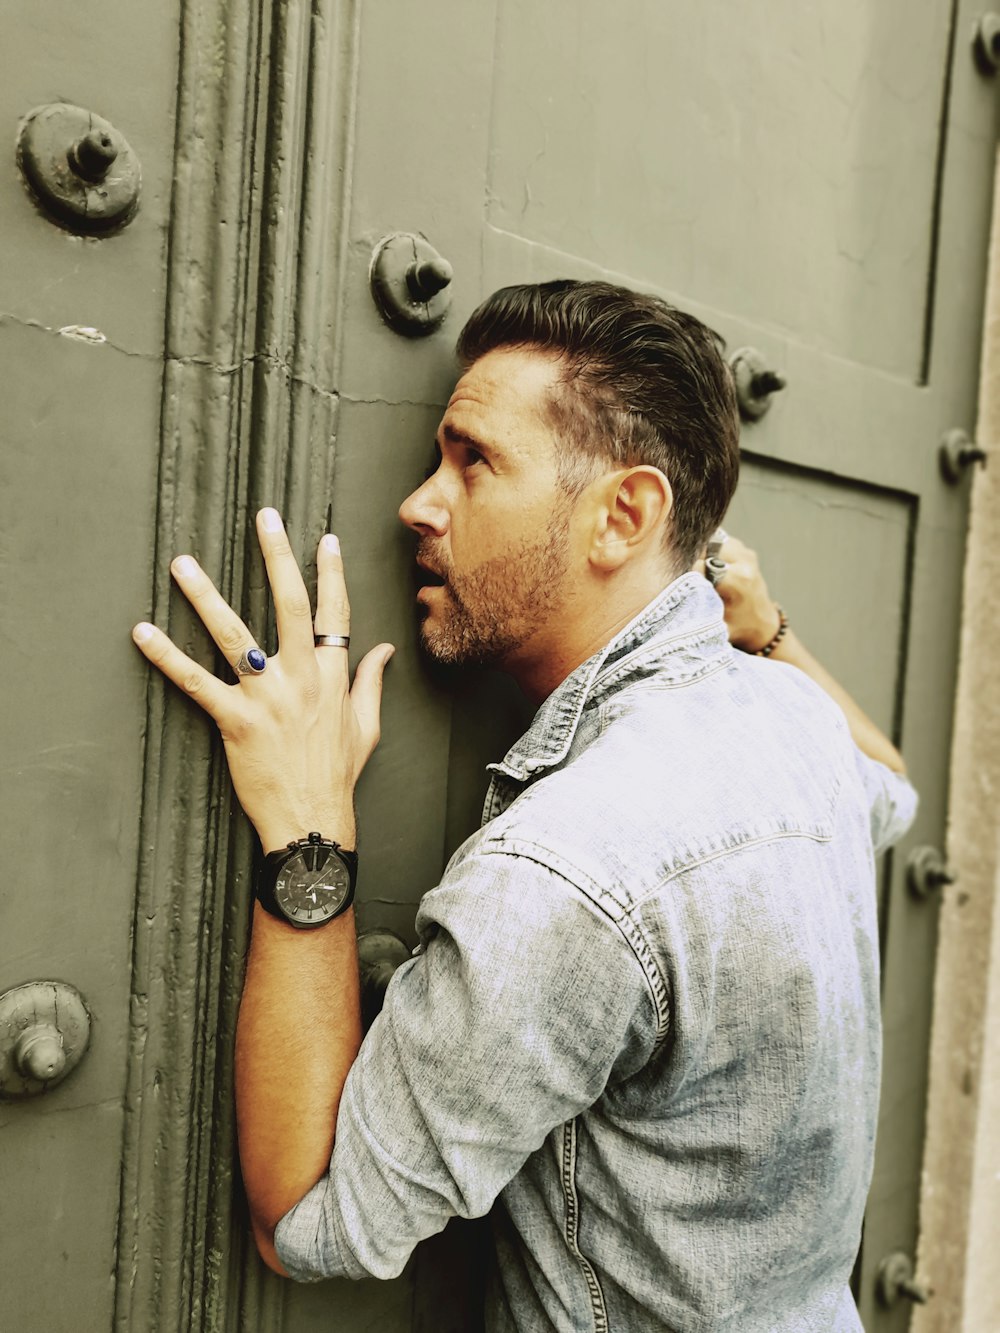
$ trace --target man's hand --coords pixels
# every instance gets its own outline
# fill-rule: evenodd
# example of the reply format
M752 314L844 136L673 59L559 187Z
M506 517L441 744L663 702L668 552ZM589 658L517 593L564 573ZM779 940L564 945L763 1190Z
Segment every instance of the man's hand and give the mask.
M257 514L257 531L273 596L280 649L259 673L239 674L238 684L226 685L178 649L167 636L150 624L136 625L132 637L145 656L213 718L222 734L235 792L268 852L316 830L350 848L354 840L353 794L356 781L379 739L382 675L394 648L386 643L371 650L360 663L351 689L346 648L314 646L314 634L349 635L350 610L337 538L327 534L319 544L315 632L308 594L277 511L265 508ZM172 561L171 572L234 670L246 653L259 647L247 627L227 604L191 556L181 556Z
M780 615L765 582L756 553L736 538L727 535L717 557L727 563L727 569L715 588L724 603L724 614L731 644L745 652L755 653L774 639L780 624ZM793 629L788 629L768 660L793 664L814 680L838 703L845 715L855 743L862 752L904 776L907 769L901 755L891 741L802 643ZM694 569L705 573L705 560L700 560Z
M715 589L724 603L724 614L731 644L747 652L755 652L771 641L780 626L780 615L765 582L756 553L735 537L727 535L717 556L727 564L727 570ZM705 573L705 561L701 559L695 567L701 573Z

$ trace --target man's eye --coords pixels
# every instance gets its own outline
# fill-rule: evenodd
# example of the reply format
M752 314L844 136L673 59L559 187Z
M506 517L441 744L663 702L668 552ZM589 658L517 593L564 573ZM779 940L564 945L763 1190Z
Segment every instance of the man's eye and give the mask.
M486 462L484 456L476 450L472 448L466 448L466 467L472 467L478 464Z

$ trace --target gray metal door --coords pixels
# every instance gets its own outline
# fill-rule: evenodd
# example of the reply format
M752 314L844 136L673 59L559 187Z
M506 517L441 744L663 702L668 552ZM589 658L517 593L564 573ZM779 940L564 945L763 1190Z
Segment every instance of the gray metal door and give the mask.
M923 800L917 828L882 873L886 1066L883 1122L857 1290L869 1333L899 1333L908 1307L880 1308L873 1289L882 1256L914 1251L936 909L907 895L903 865L910 846L942 842L965 518L964 488L941 480L936 455L944 431L972 424L996 114L993 85L970 58L971 5L771 0L765 5L430 0L416 7L387 0L179 1L178 8L50 3L26 16L5 48L2 102L9 127L37 104L68 96L118 124L143 161L142 207L121 235L83 241L35 213L9 159L0 204L10 261L0 277L0 337L8 383L4 430L5 624L15 628L4 709L6 867L0 988L50 976L78 985L94 1011L93 1046L80 1070L51 1094L0 1109L22 1166L5 1174L4 1239L17 1327L78 1330L84 1301L94 1329L473 1329L481 1282L475 1229L427 1243L399 1281L292 1288L264 1274L248 1248L233 1160L230 1057L247 919L249 842L204 719L145 672L126 638L131 621L148 614L211 659L165 574L170 553L192 548L257 625L267 618L248 518L260 503L278 503L306 560L332 509L348 562L358 647L386 637L399 645L386 687L383 742L358 796L366 853L359 921L411 933L414 905L479 812L483 765L519 726L524 709L501 684L433 680L416 652L408 542L394 511L428 466L434 428L454 377L449 349L462 319L484 293L507 282L562 275L608 277L661 292L706 318L736 347L753 346L788 382L765 417L745 429L745 473L729 525L760 551L773 588L807 642L902 745ZM416 340L389 331L371 301L367 271L374 246L392 231L422 232L454 266L451 313L438 333ZM106 341L59 332L93 326Z

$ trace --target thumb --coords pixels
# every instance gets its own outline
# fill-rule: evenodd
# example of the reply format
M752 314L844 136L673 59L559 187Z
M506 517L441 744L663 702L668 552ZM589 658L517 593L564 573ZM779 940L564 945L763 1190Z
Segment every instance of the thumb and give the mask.
M358 665L350 695L351 702L362 734L373 750L380 737L380 713L384 670L396 650L392 644L381 644L367 653Z

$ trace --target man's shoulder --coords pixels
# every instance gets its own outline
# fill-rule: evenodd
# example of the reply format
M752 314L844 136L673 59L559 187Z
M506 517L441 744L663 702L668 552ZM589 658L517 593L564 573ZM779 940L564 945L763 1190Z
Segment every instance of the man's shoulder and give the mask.
M832 834L835 806L852 767L852 744L840 710L800 672L773 663L736 661L731 670L681 689L652 675L593 706L565 762L536 778L476 838L481 848L536 858L603 900L609 893L621 904L690 866L749 843L796 834L827 839Z

